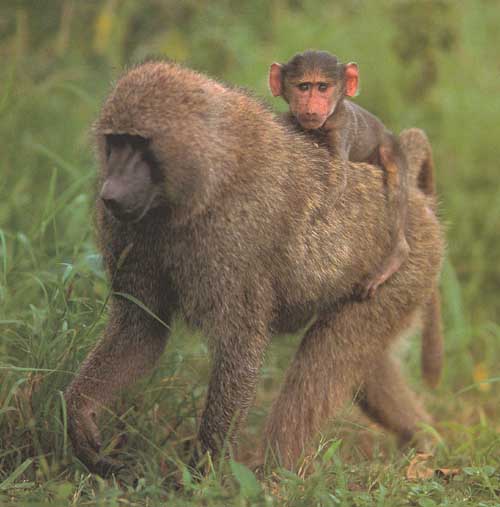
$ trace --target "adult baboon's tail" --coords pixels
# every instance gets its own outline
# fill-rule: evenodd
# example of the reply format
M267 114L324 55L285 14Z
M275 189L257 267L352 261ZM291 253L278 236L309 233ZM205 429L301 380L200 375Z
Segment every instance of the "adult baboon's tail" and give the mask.
M439 289L436 287L424 309L422 317L423 324L422 335L421 365L423 377L431 387L436 387L439 383L443 367L444 343L441 321L441 313ZM420 129L412 128L403 131L400 135L400 142L408 160L409 170L409 185L414 184L425 194L433 198L430 203L435 212L437 203L435 188L434 168L431 145L424 131Z

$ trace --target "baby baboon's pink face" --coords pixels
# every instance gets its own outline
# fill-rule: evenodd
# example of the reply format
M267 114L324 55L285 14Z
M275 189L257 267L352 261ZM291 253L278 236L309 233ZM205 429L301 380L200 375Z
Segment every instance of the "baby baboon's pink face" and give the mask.
M321 128L327 119L333 112L338 101L341 95L338 84L320 73L316 73L312 75L303 75L299 82L290 83L287 92L291 112L303 128L308 130Z
M358 83L358 66L353 63L345 64L338 64L342 70L336 77L325 68L315 67L289 76L284 73L283 65L274 62L270 67L269 78L269 86L274 96L281 96L288 102L291 112L304 130L313 130L321 128L329 117L335 110L337 103L345 96L353 96L357 93Z

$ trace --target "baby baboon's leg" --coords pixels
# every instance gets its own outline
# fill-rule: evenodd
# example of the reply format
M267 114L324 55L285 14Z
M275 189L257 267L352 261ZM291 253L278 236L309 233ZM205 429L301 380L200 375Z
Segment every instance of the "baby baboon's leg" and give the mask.
M308 331L302 341L291 366L288 371L282 390L272 409L266 429L266 442L286 467L293 467L300 455L306 448L313 435L317 433L325 422L336 415L362 384L367 370L376 358L383 354L391 341L405 328L410 324L410 308L406 312L402 305L390 307L381 303L384 298L382 293L378 299L365 300L359 303L348 303L341 307L334 315L319 319Z
M371 275L364 288L362 297L372 297L380 285L386 282L401 266L407 260L409 253L409 247L405 236L408 202L408 164L396 138L388 135L386 140L379 148L379 156L386 173L389 205L393 217L392 228L392 250L375 273Z
M390 351L386 350L383 354L374 360L367 372L364 385L361 390L357 401L364 411L376 422L397 434L402 445L411 441L418 429L418 423L431 421L430 417L418 402L414 394L408 386L400 371L397 359L391 355Z

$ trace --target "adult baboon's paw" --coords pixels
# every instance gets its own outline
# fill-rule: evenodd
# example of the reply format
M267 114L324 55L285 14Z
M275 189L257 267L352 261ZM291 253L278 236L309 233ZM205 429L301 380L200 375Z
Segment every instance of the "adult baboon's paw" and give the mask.
M74 449L75 454L82 463L92 472L104 477L116 474L125 468L123 464L108 457L99 455L102 446L100 432L97 425L97 412L91 408L87 407L76 409L73 400L67 398L68 421L68 433Z

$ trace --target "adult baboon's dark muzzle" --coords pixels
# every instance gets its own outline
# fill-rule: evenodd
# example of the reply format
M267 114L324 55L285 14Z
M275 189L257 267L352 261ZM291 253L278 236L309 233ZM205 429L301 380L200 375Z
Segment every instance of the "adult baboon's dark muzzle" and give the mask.
M106 207L117 219L125 221L137 221L144 217L151 207L157 194L156 187L152 178L152 169L144 151L130 142L130 136L120 136L117 142L118 135L107 138L107 175L100 192L100 197Z

